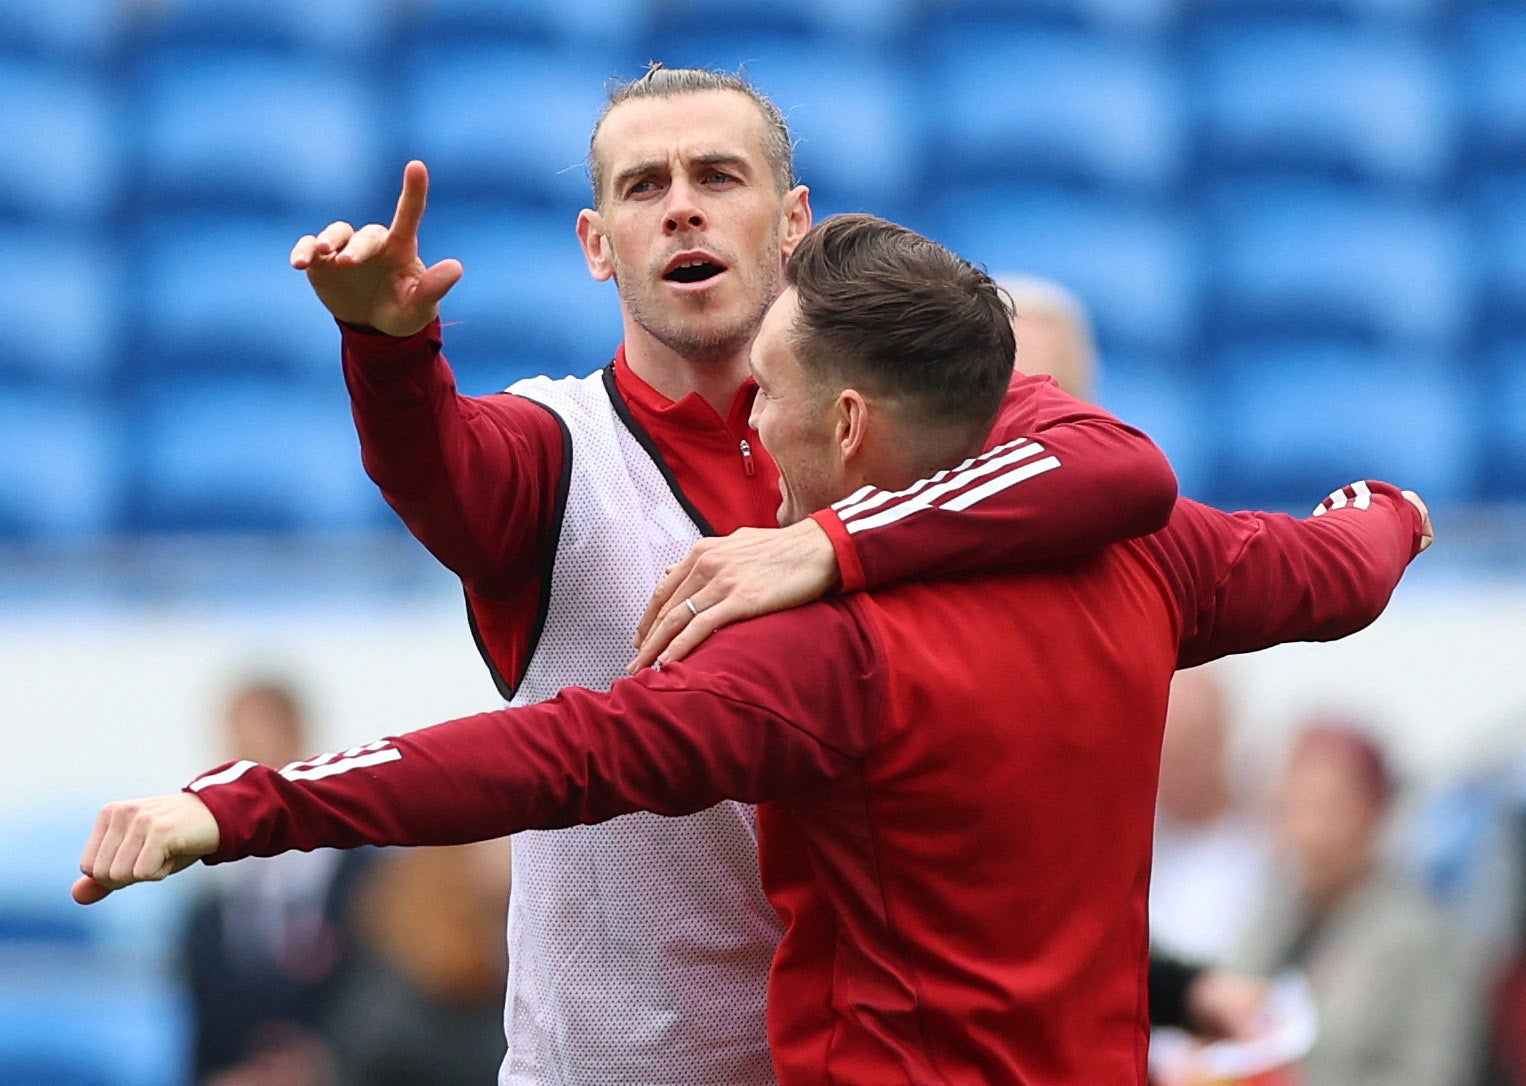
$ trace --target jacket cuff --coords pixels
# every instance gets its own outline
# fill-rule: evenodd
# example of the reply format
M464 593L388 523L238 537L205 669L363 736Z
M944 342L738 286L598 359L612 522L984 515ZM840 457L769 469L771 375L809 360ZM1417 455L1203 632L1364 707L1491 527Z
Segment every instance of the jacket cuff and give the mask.
M842 591L857 591L866 587L866 577L857 549L837 513L829 507L810 515L825 532L833 547L839 570Z

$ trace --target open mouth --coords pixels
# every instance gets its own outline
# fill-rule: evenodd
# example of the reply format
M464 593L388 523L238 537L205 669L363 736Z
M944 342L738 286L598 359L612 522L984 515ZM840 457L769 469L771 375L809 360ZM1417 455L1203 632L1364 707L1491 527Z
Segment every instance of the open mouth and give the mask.
M684 284L690 284L704 282L713 278L726 270L725 266L704 257L683 261L669 268L663 277L666 281Z

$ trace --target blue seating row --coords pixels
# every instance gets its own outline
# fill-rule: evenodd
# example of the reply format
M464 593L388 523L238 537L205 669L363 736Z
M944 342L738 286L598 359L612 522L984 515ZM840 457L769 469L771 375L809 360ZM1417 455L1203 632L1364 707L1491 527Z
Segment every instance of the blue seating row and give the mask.
M1301 186L1256 182L1219 186L1193 209L1036 187L972 188L947 194L900 218L994 271L1038 274L1069 284L1091 307L1106 350L1210 357L1247 336L1319 335L1402 349L1452 350L1463 365L1478 346L1521 332L1526 317L1526 178L1491 187L1467 210L1363 186ZM221 214L206 211L142 216L127 233L0 226L0 263L21 270L10 286L17 319L0 323L0 381L44 380L75 389L102 383L117 389L158 372L315 374L332 371L332 324L285 260L297 237L322 225L294 214L262 211ZM472 197L471 186L437 180L421 241L425 259L459 258L468 272L447 303L454 345L469 339L494 352L513 342L529 354L594 359L607 354L620 329L614 289L591 281L574 237L575 204L550 213ZM816 201L818 215L855 206L827 196Z
M144 43L198 41L219 37L336 55L353 55L399 37L407 41L421 34L475 38L584 41L627 46L697 30L719 29L847 38L866 43L902 42L943 26L971 23L1071 26L1120 35L1176 33L1192 27L1266 17L1435 28L1502 5L1499 0L1216 0L1212 5L1186 0L832 0L737 0L721 6L698 0L518 0L511 5L492 0L328 0L320 5L297 0L222 0L214 5L192 0L159 0L151 5L128 5L115 0L0 0L0 18L15 49L73 57L96 57Z
M1526 154L1526 12L1485 19L1450 50L1421 35L1367 27L1350 33L1282 26L1248 37L1237 31L1203 35L1183 52L1147 42L1055 28L994 37L978 24L936 34L915 63L883 50L844 55L838 44L732 34L690 34L662 53L673 60L747 69L787 109L800 139L806 176L851 198L894 207L973 179L1072 184L1140 195L1175 195L1199 182L1266 170L1310 177L1352 177L1432 191L1483 169L1518 168ZM636 75L648 53L476 43L414 46L394 63L343 65L253 46L166 45L142 54L124 72L33 57L0 57L0 129L8 148L8 169L0 174L0 215L46 219L114 214L133 206L246 205L251 201L316 213L353 207L406 156L420 155L466 184L505 200L557 204L584 200L586 139L610 74Z
M585 371L605 362L620 330L613 289L590 281L572 238L573 215L588 199L583 160L607 75L636 75L647 56L746 70L790 115L817 212L876 210L939 238L995 271L1050 275L1074 288L1093 311L1119 408L1158 432L1195 488L1225 501L1297 484L1341 449L1308 433L1291 449L1270 441L1276 416L1311 393L1319 373L1365 375L1371 412L1353 431L1376 458L1430 445L1422 474L1440 493L1466 499L1519 488L1521 426L1509 395L1526 329L1526 12L1496 0L895 0L742 0L722 7L693 0L406 0L229 0L216 6L176 0L134 10L110 0L0 0L0 128L9 156L0 178L0 266L11 268L15 319L0 323L0 533L62 536L125 528L340 527L388 518L359 470L336 371L333 327L284 260L293 240L333 218L386 219L403 159L423 156L434 170L424 257L460 257L468 272L447 303L449 350L465 391L491 392L523 372ZM1434 400L1429 421L1409 417Z
M1440 504L1526 496L1526 345L1526 336L1495 348L1489 377L1458 370L1445 354L1392 352L1319 340L1248 342L1228 353L1215 373L1197 374L1178 360L1140 352L1106 359L1100 402L1148 431L1172 457L1187 493L1225 504L1297 507L1349 477L1372 475L1403 480ZM105 396L60 397L53 389L0 389L0 537L69 538L116 530L338 530L387 526L394 521L363 472L339 379L305 382L177 376L154 381L128 407ZM486 335L462 338L456 357L461 383L471 391L489 392L529 373L595 369L604 359L501 349Z

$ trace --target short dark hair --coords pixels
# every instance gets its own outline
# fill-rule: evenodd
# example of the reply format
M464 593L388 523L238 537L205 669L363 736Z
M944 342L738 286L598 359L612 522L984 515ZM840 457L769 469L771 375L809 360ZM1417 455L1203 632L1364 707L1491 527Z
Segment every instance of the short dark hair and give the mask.
M910 413L908 421L973 437L984 436L998 412L1013 371L1015 348L1010 301L988 274L936 242L893 223L864 213L829 217L807 233L786 265L786 282L798 292L798 316L793 345L802 365L813 377L900 400Z
M778 193L784 194L796 185L793 158L793 144L786 120L778 107L743 76L706 68L669 68L654 60L641 77L630 81L612 81L607 92L607 101L590 135L588 166L595 204L599 206L603 199L604 167L594 150L594 142L605 119L616 105L635 99L664 98L713 91L729 91L743 94L758 108L766 123L764 150Z

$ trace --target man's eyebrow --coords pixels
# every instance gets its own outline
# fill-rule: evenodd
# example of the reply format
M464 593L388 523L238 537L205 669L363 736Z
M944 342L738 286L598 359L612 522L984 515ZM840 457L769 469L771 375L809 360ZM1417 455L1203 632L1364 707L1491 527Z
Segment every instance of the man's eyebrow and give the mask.
M729 152L714 151L697 154L690 157L690 161L700 167L714 167L723 166L739 173L750 174L751 166L749 162L744 156Z
M614 179L614 186L617 191L624 188L626 184L640 177L651 173L661 168L663 163L657 160L648 160L636 164L619 171Z

